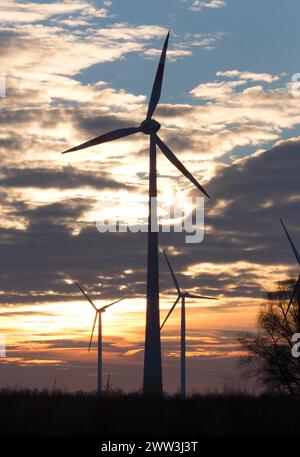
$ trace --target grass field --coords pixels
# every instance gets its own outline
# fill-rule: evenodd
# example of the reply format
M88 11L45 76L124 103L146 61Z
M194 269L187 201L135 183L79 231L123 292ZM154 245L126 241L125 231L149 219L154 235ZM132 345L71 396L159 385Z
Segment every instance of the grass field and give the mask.
M164 438L169 437L184 438L188 437L225 436L299 436L300 412L300 397L278 396L265 396L255 397L244 395L216 395L194 396L185 400L174 397L159 400L145 399L137 395L106 395L100 398L91 394L79 393L73 394L69 393L40 391L22 391L0 390L0 436L71 436L75 437L90 436L102 438L122 437L146 438L151 437Z

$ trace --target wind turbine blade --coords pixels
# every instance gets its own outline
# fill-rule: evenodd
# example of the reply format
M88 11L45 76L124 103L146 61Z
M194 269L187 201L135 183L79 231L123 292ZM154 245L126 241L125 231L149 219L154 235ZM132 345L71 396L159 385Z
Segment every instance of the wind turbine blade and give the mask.
M296 259L299 265L300 265L300 256L298 250L297 250L295 245L292 240L284 223L282 219L280 219L280 221L282 225L288 239L294 253Z
M209 198L209 196L202 186L199 183L185 167L179 160L175 155L167 146L158 136L159 135L155 135L156 141L157 144L163 153L170 162L185 176L203 193Z
M160 98L163 79L165 63L168 44L169 39L170 31L169 31L165 40L158 67L150 99L148 108L147 117L148 120L151 119L154 112L156 108Z
M98 315L98 311L96 311L94 322L91 335L89 345L88 351L90 351L93 337L93 335L96 323Z
M298 278L298 279L295 284L290 300L289 304L288 305L287 309L285 313L285 317L287 317L289 310L292 304L297 292L299 293L300 279L300 274Z
M108 308L117 303L125 299L123 298L121 299L120 299L109 304L104 306L99 309L99 312L103 312L104 311Z
M63 154L83 149L93 146L108 142L124 137L137 133L141 131L140 127L129 127L131 128L126 128L115 130L111 132L104 134L86 142L62 152L62 154Z
M98 311L97 307L95 305L92 300L80 285L78 282L75 282L75 284L79 289L85 297L90 303L94 308L97 312Z
M188 297L190 298L201 299L216 300L218 299L214 297L212 297L196 295L188 293Z
M180 298L179 294L178 296L170 310L167 315L162 325L161 325L160 329L161 331L164 326L169 317L175 308L177 304L180 299Z
M163 253L167 262L168 266L170 271L176 288L179 293L181 293L180 287L174 272L170 263L167 255L165 251L163 249Z

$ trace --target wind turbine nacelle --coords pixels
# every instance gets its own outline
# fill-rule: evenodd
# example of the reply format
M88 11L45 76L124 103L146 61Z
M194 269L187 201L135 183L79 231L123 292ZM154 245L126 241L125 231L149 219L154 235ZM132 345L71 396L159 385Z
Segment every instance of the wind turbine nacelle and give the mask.
M144 134L148 134L149 135L153 133L157 133L161 127L160 123L153 119L148 119L150 120L145 119L141 124L141 129Z

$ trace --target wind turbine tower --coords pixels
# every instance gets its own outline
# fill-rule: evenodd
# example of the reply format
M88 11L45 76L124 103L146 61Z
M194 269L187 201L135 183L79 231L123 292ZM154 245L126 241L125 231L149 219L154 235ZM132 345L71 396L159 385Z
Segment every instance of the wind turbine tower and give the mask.
M298 323L298 332L300 332L300 273L298 277L298 278L294 286L294 287L290 300L285 316L287 317L290 308L295 298L297 300L298 308L298 315L297 319ZM300 255L284 223L282 219L280 219L280 221L282 225L284 230L295 257L298 264L300 267Z
M149 163L149 206L148 229L147 277L147 298L146 321L145 340L143 389L144 395L153 396L158 396L162 395L162 376L161 353L160 326L159 303L159 278L158 255L158 234L156 230L158 220L156 203L157 193L157 146L171 163L199 189L204 194L208 197L210 197L204 189L157 134L161 127L160 123L152 118L160 99L167 51L170 31L165 40L158 67L149 103L146 118L139 126L119 129L106 133L86 142L62 152L67 153L80 150L138 133L142 133L149 136L150 140Z
M100 394L102 393L103 367L102 356L102 351L103 347L102 342L102 315L106 310L108 308L125 299L120 299L111 303L100 308L97 308L93 301L77 281L75 284L79 289L87 300L91 304L95 311L95 317L89 344L88 351L90 351L94 332L96 324L98 318L98 358L97 365L98 369L97 384L97 393Z
M181 300L181 354L180 387L180 393L181 397L185 398L186 394L186 307L185 309L186 302L186 298L199 299L216 300L216 298L191 294L191 293L184 291L180 288L178 281L168 258L167 254L163 251L166 260L178 295L173 305L169 311L161 327L161 330L167 321L174 310L179 301Z

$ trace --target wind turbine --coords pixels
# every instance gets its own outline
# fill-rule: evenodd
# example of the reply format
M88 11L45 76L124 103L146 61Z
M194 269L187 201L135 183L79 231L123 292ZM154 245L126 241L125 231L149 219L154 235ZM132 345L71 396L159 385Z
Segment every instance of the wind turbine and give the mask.
M149 103L146 119L139 126L119 129L99 136L93 139L64 151L64 153L76 151L122 138L139 132L150 136L149 188L148 244L147 265L147 298L146 321L144 362L144 370L143 389L144 395L153 395L158 396L162 395L162 377L161 354L160 327L159 304L159 277L158 254L157 211L156 201L157 195L157 175L156 160L157 156L156 147L158 146L167 159L204 194L208 197L210 197L204 189L157 134L161 126L157 121L153 119L153 115L160 99L168 44L170 32L168 32L161 55Z
M90 351L93 337L94 330L96 325L97 319L98 317L98 369L97 390L98 394L102 394L102 313L106 311L106 309L119 302L125 299L120 299L111 303L100 308L97 308L93 301L89 296L84 290L78 282L75 282L75 284L79 289L95 310L95 317L92 330L88 351Z
M204 296L196 295L190 293L182 290L180 287L177 279L171 265L166 253L163 251L166 260L178 295L173 305L169 311L162 325L161 326L161 330L174 310L180 299L181 299L181 356L180 393L183 398L186 396L186 319L185 302L186 298L199 299L203 299L216 300L216 298Z
M286 317L293 302L295 298L296 297L298 304L298 328L300 331L300 273L299 276L295 284L290 300L287 310L285 314ZM297 261L299 266L300 266L300 255L288 231L282 219L280 219L280 221L290 244L295 257Z

